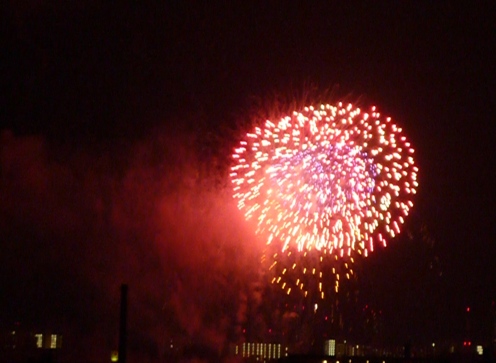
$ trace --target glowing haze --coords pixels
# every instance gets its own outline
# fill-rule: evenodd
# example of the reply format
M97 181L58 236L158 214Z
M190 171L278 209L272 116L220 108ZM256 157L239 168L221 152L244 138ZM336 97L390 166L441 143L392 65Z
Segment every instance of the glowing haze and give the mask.
M267 241L271 269L278 270L272 282L279 284L289 294L292 288L302 290L306 296L312 285L318 287L320 297L324 298L326 290L338 292L340 278L338 264L327 261L339 261L345 268L347 279L354 272L349 266L357 255L367 256L377 244L386 246L388 240L400 233L401 227L413 206L412 197L416 192L418 171L413 158L414 150L400 128L389 118L383 118L374 106L367 113L352 105L340 103L336 105L325 104L305 107L277 120L269 120L246 135L235 149L232 156L234 160L230 175L233 186L233 195L246 218L256 223L256 232ZM333 275L334 286L326 288L327 275Z

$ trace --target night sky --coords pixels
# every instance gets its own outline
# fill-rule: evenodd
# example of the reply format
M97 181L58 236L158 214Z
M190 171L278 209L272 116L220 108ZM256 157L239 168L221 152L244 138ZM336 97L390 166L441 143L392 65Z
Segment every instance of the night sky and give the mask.
M335 99L356 100L363 107L374 105L401 125L415 147L420 187L404 235L360 263L361 298L384 312L385 334L392 342L458 340L465 338L465 307L470 306L472 339L485 340L490 332L490 314L496 300L495 148L496 134L496 6L489 0L461 6L455 1L370 1L334 2L278 1L214 3L164 2L160 5L106 4L95 1L78 2L8 1L1 12L0 103L0 329L9 330L17 322L28 329L60 329L72 341L97 342L103 346L89 353L80 342L79 351L99 357L116 344L119 284L130 284L132 351L154 358L169 333L176 329L208 346L217 347L231 335L231 321L240 321L250 279L256 274L258 245L230 199L226 169L230 151L245 125L258 121L253 116L269 111L272 99L294 100L302 94L330 94Z

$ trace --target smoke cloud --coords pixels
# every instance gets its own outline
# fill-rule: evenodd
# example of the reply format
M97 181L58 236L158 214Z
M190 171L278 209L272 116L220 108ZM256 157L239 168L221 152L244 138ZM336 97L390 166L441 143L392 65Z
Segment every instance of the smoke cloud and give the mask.
M229 193L225 169L220 160L201 158L194 146L196 140L190 135L172 136L160 131L138 141L80 147L54 145L40 136L16 136L8 131L2 131L0 141L0 238L4 252L0 258L0 282L5 293L0 298L3 325L18 323L26 330L52 330L64 334L64 351L67 359L75 360L108 361L111 351L117 347L119 287L123 282L129 284L129 356L141 362L169 358L216 360L226 355L229 342L238 338L246 315L246 299L251 281L255 278L258 255L262 247L241 218Z

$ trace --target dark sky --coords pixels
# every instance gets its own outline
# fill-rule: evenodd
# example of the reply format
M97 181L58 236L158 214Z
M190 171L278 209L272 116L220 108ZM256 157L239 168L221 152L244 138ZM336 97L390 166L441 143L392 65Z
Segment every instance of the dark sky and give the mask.
M154 5L118 4L32 1L4 3L1 17L0 176L0 324L4 329L17 320L29 325L70 325L79 322L83 333L98 335L97 322L104 321L109 332L116 324L105 312L117 307L118 285L124 280L140 285L140 312L147 316L135 326L151 346L161 327L154 314L160 310L170 289L191 302L179 324L190 326L196 337L227 334L227 328L203 311L194 320L195 298L185 291L199 288L207 298L212 292L199 286L213 285L220 272L247 274L247 258L238 256L225 267L219 253L249 254L249 247L239 248L240 241L250 240L239 224L226 222L231 219L222 175L206 156L222 159L233 131L264 100L279 95L287 99L308 89L333 90L335 95L360 100L366 107L372 104L401 124L415 147L420 185L409 228L418 236L423 225L424 240L405 238L362 263L364 294L386 313L390 335L431 339L460 338L464 333L464 308L473 307L473 336L487 337L489 312L496 299L495 155L496 71L496 7L490 0L461 5L456 1L386 1L318 2L296 1L232 2L224 4L178 1ZM213 258L212 283L199 281L210 265L201 251ZM100 334L108 340L114 339L108 332ZM198 223L208 232L198 234ZM177 271L184 277L172 278Z

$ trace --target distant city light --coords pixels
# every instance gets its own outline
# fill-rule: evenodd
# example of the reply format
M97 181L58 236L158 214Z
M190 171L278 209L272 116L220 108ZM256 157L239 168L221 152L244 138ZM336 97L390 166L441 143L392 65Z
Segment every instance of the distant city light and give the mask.
M336 354L336 340L334 339L330 339L325 342L325 354L329 356L335 356Z
M57 347L57 335L53 334L51 335L50 344L50 348L52 349L56 349Z
M35 334L36 342L36 347L38 348L42 348L43 346L43 334Z
M256 358L256 360L262 359L277 359L281 358L281 344L265 343L250 343L244 342L240 346L236 345L235 350L235 355L240 355L244 358ZM239 347L241 347L241 353L239 348ZM285 347L285 348L287 352L287 347Z

